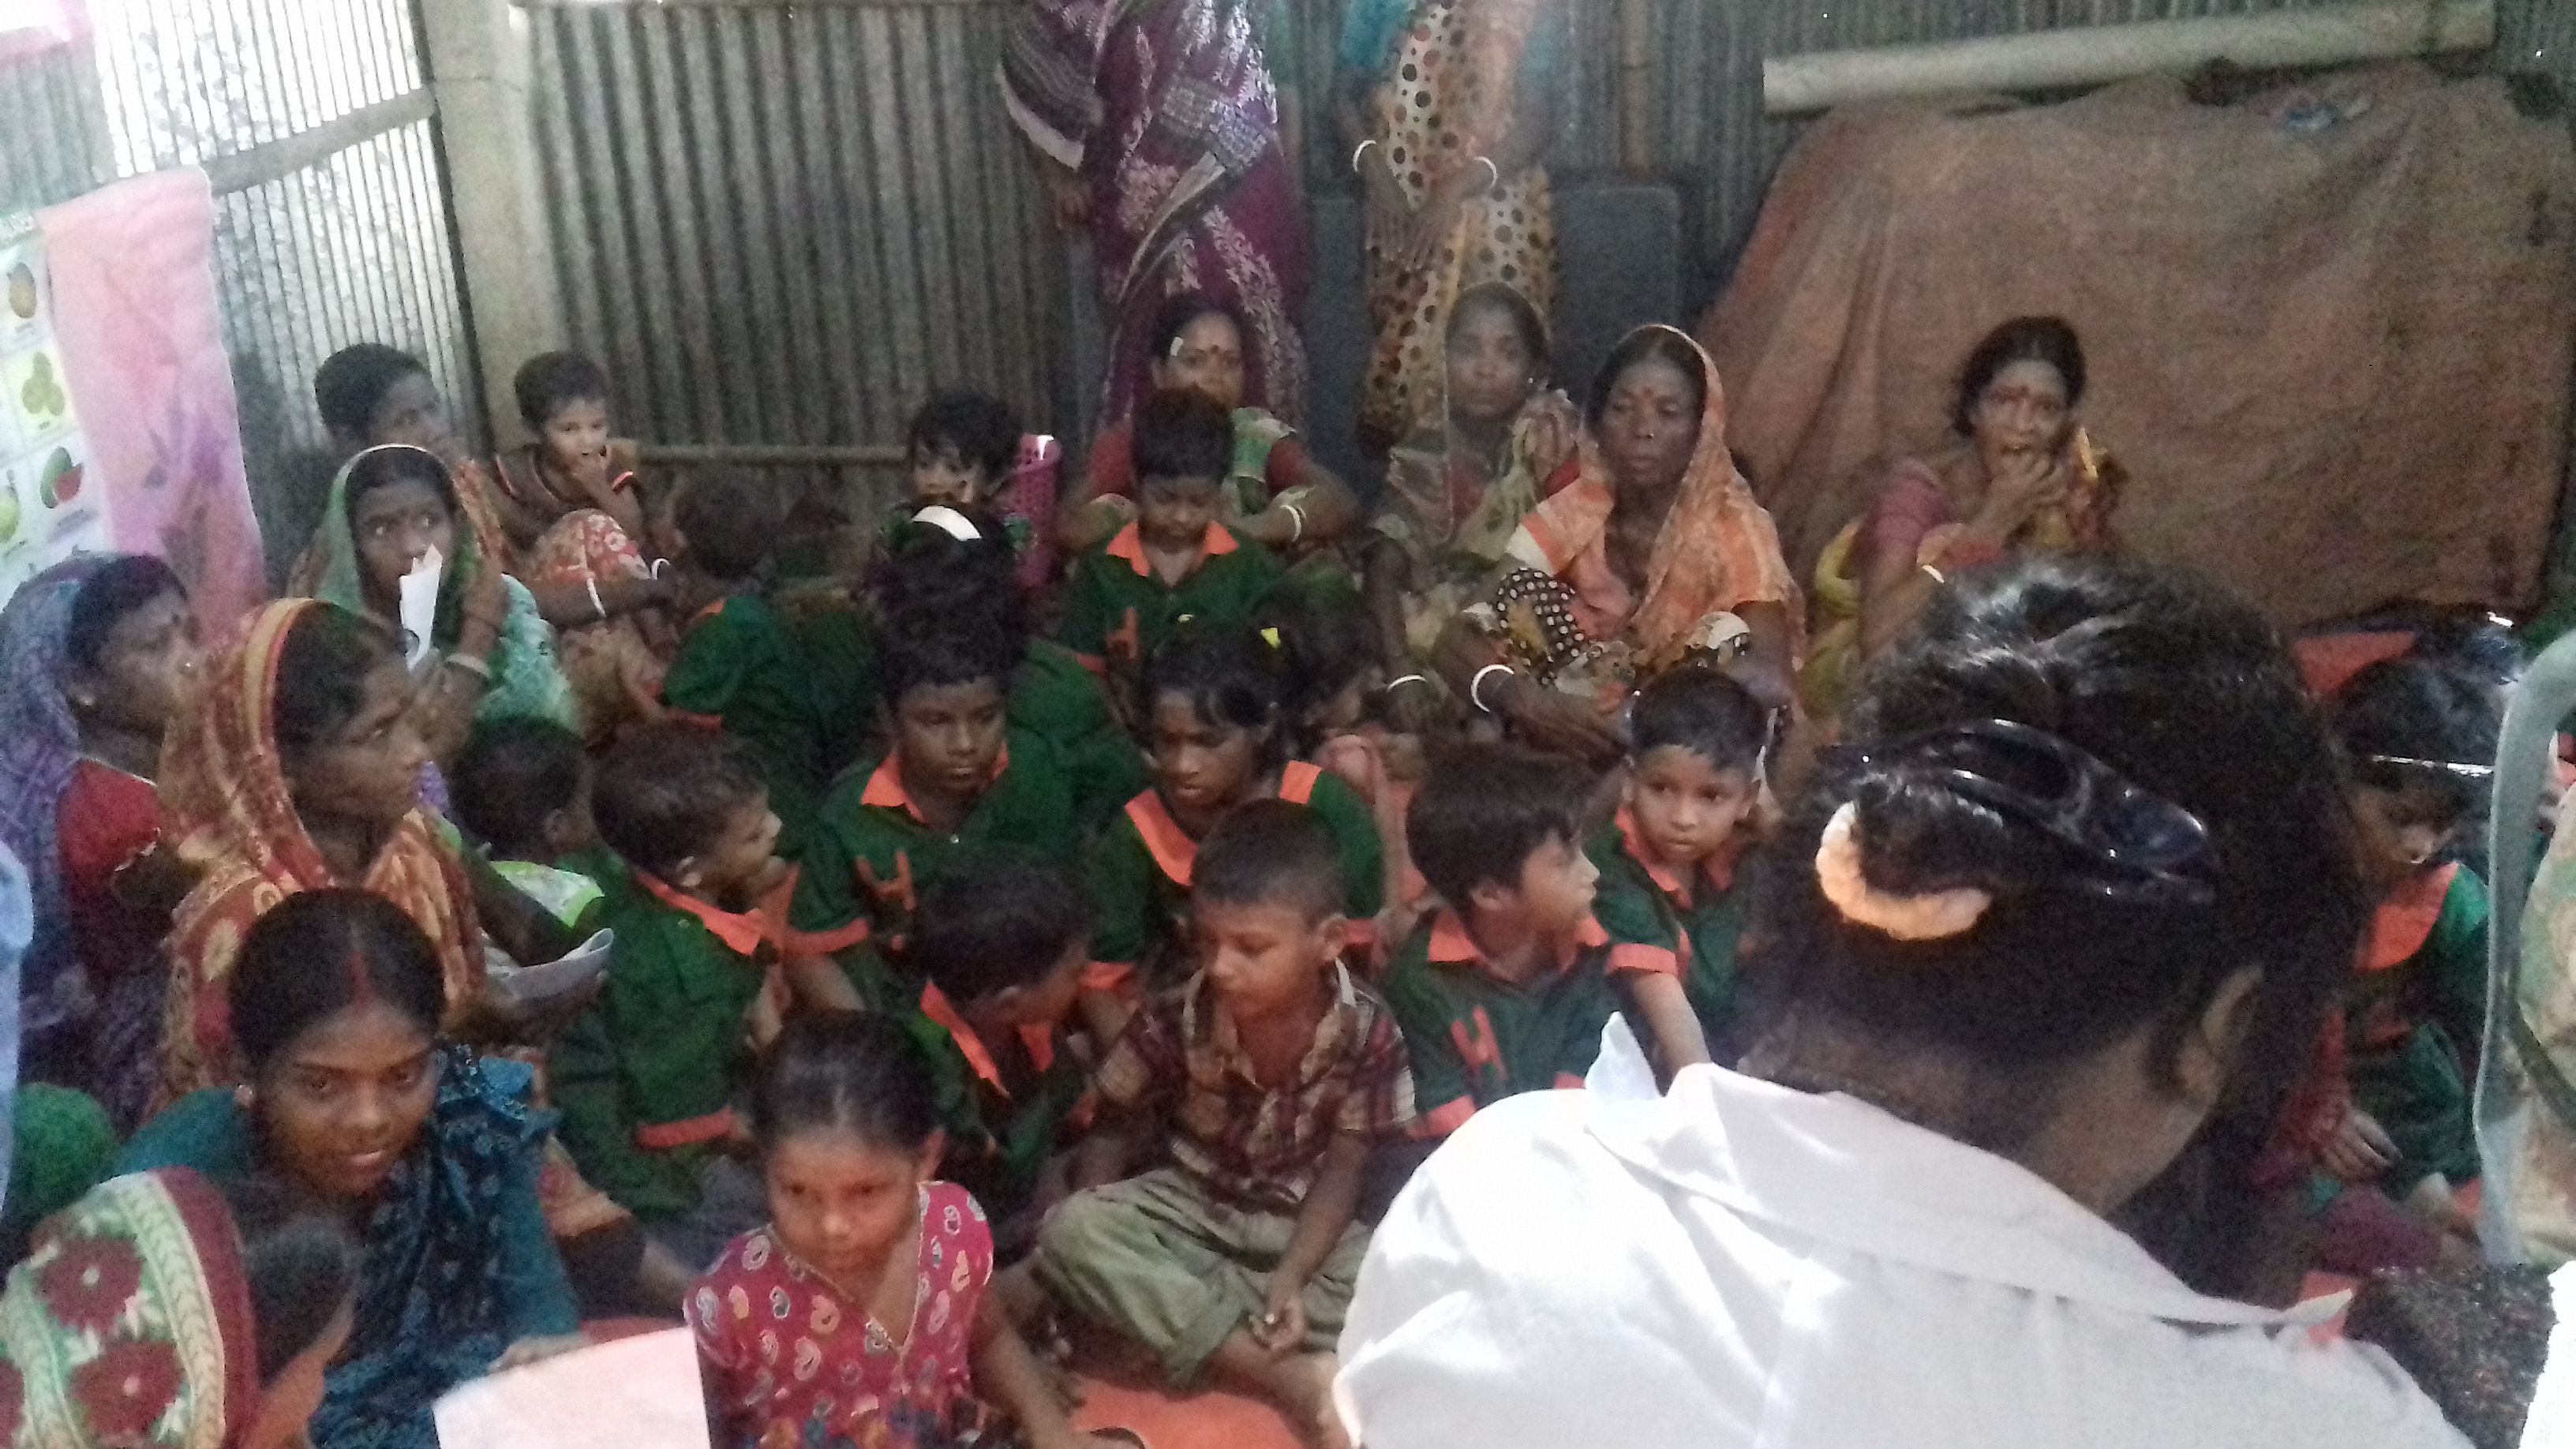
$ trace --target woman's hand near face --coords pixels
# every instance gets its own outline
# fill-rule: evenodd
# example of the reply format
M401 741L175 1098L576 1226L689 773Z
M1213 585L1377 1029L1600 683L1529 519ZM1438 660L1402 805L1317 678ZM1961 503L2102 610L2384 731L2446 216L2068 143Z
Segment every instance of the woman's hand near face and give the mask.
M2042 510L2062 501L2071 489L2074 476L2072 462L2063 448L2045 452L2018 452L2007 455L1990 475L1986 494L1972 530L2000 544L2007 541Z
M466 581L461 602L464 617L459 636L459 650L478 659L487 659L497 643L507 608L505 574L489 560L477 557Z

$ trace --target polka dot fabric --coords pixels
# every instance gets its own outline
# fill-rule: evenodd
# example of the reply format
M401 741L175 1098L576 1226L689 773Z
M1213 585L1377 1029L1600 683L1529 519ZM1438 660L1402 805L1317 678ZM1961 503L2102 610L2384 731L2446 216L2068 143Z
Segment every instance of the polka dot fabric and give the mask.
M1361 403L1362 436L1384 446L1404 436L1418 422L1446 412L1443 337L1451 304L1461 291L1489 282L1503 282L1526 295L1543 317L1551 313L1555 284L1555 238L1552 196L1545 170L1533 166L1461 207L1457 225L1429 266L1405 265L1373 241L1366 252L1374 346ZM1408 203L1417 206L1445 180L1486 169L1479 163L1508 126L1516 55L1502 54L1528 38L1528 4L1429 0L1398 42L1386 84L1380 88L1376 134Z

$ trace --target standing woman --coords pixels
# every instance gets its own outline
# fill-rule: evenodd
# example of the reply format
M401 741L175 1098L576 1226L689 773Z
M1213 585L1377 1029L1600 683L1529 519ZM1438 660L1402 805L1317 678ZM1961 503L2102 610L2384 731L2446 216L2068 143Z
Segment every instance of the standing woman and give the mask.
M1352 0L1343 20L1336 111L1365 195L1369 300L1375 343L1360 405L1359 437L1368 452L1382 453L1442 406L1442 343L1453 304L1466 289L1495 281L1522 293L1543 319L1552 309L1556 267L1552 196L1542 160L1554 127L1567 43L1565 11L1553 0Z
M1244 325L1244 401L1294 423L1303 417L1306 361L1299 325L1307 280L1303 206L1283 142L1278 94L1264 49L1265 33L1281 30L1260 0L1022 0L999 71L1008 113L1034 151L1060 226L1089 230L1102 308L1112 334L1102 418L1124 420L1144 392L1149 333L1167 297L1202 293L1228 309Z

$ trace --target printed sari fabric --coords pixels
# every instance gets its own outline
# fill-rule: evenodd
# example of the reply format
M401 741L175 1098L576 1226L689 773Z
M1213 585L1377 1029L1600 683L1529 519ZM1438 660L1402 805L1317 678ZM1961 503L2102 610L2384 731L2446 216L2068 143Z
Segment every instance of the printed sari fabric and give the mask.
M1498 564L1520 522L1541 503L1542 490L1566 459L1560 451L1539 452L1538 440L1548 435L1571 441L1580 436L1580 413L1561 390L1532 395L1513 422L1498 469L1457 442L1448 421L1444 387L1441 405L1391 452L1382 509L1371 528L1404 553L1408 575L1402 595L1407 642L1417 662L1426 664L1440 632L1467 605Z
M561 631L557 634L560 662L593 740L605 739L622 724L645 716L645 702L657 699L676 639L666 624L658 632L672 648L658 648L643 618L632 613ZM528 551L518 576L531 582L576 584L649 578L649 567L635 541L604 511L583 508L562 517Z
M983 1208L962 1187L933 1181L920 1188L912 1317L901 1342L858 1301L801 1261L767 1227L737 1239L691 1293L686 1309L723 1432L715 1449L859 1449L946 1449L955 1445L1003 1442L985 1434L999 1423L972 1392L972 1330L994 1267L994 1248Z
M432 1406L439 1394L486 1371L513 1338L534 1332L571 1333L578 1325L558 1267L535 1321L512 1288L511 1214L546 1151L552 1114L532 1111L523 1097L530 1078L516 1063L484 1064L463 1047L443 1047L438 1098L420 1139L390 1175L364 1229L364 1261L351 1340L328 1374L324 1402L312 1421L312 1442L324 1449L437 1449Z
M498 639L488 662L492 677L475 711L478 720L518 717L540 717L581 732L580 707L557 657L554 632L538 612L533 596L514 578L504 579L505 615ZM442 649L452 647L462 630L465 586L476 568L494 566L508 570L513 551L488 499L489 483L476 463L449 463L448 503L455 519L455 558L445 561L433 628L433 642ZM321 524L290 580L290 593L315 598L361 613L369 612L363 584L363 569L350 524L346 491L355 456L332 479Z
M1557 84L1564 40L1562 10L1539 0L1360 0L1346 16L1343 64L1378 75L1371 135L1384 149L1407 203L1418 207L1436 187L1480 166L1510 130L1519 89ZM1544 318L1552 313L1556 263L1552 193L1547 171L1534 165L1508 177L1497 176L1491 193L1464 203L1455 227L1427 268L1392 257L1372 238L1366 248L1368 300L1375 341L1360 403L1361 436L1390 442L1443 407L1445 370L1441 354L1452 303L1462 290L1497 281L1522 293ZM1399 6L1410 13L1391 24L1383 13Z
M1782 604L1797 630L1801 605L1772 521L1733 462L1726 443L1726 402L1717 369L1694 342L1706 387L1699 433L1681 485L1647 558L1643 590L1635 589L1609 562L1606 539L1617 500L1607 464L1588 435L1579 446L1577 477L1525 517L1507 545L1507 562L1553 583L1577 638L1592 646L1619 640L1629 645L1641 676L1706 642L1716 616L1752 604ZM1561 649L1563 640L1553 638L1548 652Z
M1294 422L1302 416L1306 363L1299 325L1306 280L1303 206L1280 139L1277 92L1263 50L1263 32L1285 33L1248 0L1031 0L1018 6L1000 66L1005 105L1014 123L1047 162L1073 174L1088 198L1088 227L1104 310L1113 331L1103 417L1127 417L1144 386L1148 331L1164 301L1195 292L1230 306L1245 324L1246 401Z
M119 1177L99 1186L47 1226L30 1257L10 1273L0 1312L0 1439L21 1449L222 1449L255 1417L260 1397L256 1327L234 1225L215 1187L194 1172L176 1169Z
M202 692L175 726L165 751L161 799L165 838L204 875L176 912L168 950L172 966L161 1043L161 1100L237 1081L225 984L247 929L271 906L293 893L344 885L368 889L404 908L439 952L452 1013L478 997L485 974L474 907L462 866L427 810L418 808L394 830L360 879L338 879L304 830L290 795L273 727L279 658L291 629L308 611L332 607L308 598L269 603L251 616L242 639L209 665Z
M59 683L70 613L82 583L112 556L82 555L52 567L22 585L0 613L0 842L16 855L27 871L34 910L34 933L20 968L21 1027L29 1066L40 1071L81 1028L92 1006L91 983L82 967L61 868L57 835L59 806L76 773L80 748L78 727Z

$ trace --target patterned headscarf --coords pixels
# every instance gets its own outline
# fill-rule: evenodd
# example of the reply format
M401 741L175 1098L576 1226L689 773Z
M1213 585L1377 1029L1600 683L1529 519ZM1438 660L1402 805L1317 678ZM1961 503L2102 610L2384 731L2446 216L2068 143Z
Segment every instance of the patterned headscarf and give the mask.
M80 1018L88 1009L88 985L79 963L62 884L56 837L57 808L76 771L80 733L58 679L66 658L69 618L82 585L114 555L77 555L34 576L0 610L0 838L25 866L33 895L35 934L21 966L22 1030L32 1035Z
M251 1421L259 1399L255 1325L236 1232L221 1198L205 1179L183 1168L112 1178L70 1208L41 1237L34 1253L11 1273L0 1303L0 1413L10 1449L219 1449Z
M478 570L510 557L507 540L482 486L460 486L452 466L432 452L401 443L363 449L343 464L331 482L323 518L291 578L290 591L361 613L368 613L363 566L352 529L347 491L357 463L378 452L413 451L440 464L443 498L455 519L454 557L445 561L432 633L439 648L452 647L464 626L464 589ZM476 711L476 718L532 717L545 719L582 734L580 713L558 659L552 629L539 614L534 597L517 579L504 577L505 616L489 664L492 678Z
M292 629L310 612L333 607L307 598L266 604L250 617L241 640L210 664L202 691L174 727L165 752L161 794L163 833L184 861L206 873L176 911L169 949L172 967L163 1044L163 1099L234 1080L226 991L221 988L249 926L287 894L352 885L386 897L412 917L438 950L452 1008L478 994L484 973L473 909L460 864L428 810L418 807L391 833L359 881L338 880L311 839L293 802L274 728L279 662Z
M1687 333L1655 323L1638 331L1661 331L1683 341L1698 360L1705 394L1695 448L1648 559L1643 594L1635 593L1608 563L1604 541L1616 499L1607 464L1589 430L1580 445L1581 478L1537 506L1514 535L1507 551L1514 560L1562 579L1609 630L1594 629L1596 637L1622 632L1651 656L1667 653L1687 641L1707 616L1757 602L1785 605L1793 633L1793 659L1803 619L1800 595L1781 553L1775 526L1734 464L1726 442L1726 397L1715 364Z

